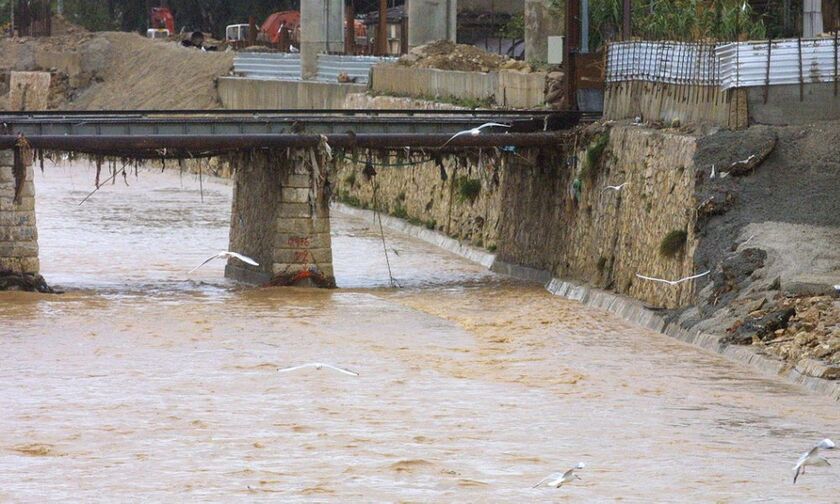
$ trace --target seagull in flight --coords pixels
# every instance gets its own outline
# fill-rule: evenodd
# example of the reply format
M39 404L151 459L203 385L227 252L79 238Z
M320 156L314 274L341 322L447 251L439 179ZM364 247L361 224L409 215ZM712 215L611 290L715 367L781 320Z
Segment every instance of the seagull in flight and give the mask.
M621 191L622 188L626 185L627 185L627 182L625 182L620 185L616 186L612 186L608 185L603 188L603 190L608 190Z
M710 274L710 270L700 274L687 277L674 281L644 276L637 273L636 275L638 278L650 281L659 282L674 286L684 282L703 277Z
M329 369L345 374L352 376L359 376L359 373L346 369L323 363L314 362L297 366L285 368L278 369L278 372L289 372L306 368L314 368L318 370L325 368Z
M575 479L583 479L574 473L576 471L584 468L585 466L584 462L579 462L577 465L563 473L554 473L548 476L532 487L532 488L536 488L545 483L548 486L559 488L564 484L572 481Z
M793 483L795 484L800 474L805 474L805 467L808 466L823 467L830 466L830 463L824 458L819 456L820 450L827 450L835 448L835 443L830 439L827 438L822 440L811 449L800 457L794 469L795 473Z
M442 148L449 144L453 140L458 137L464 135L478 136L484 128L495 127L505 128L509 128L512 126L510 125L490 122L469 130L463 130L456 133L441 146Z
M233 258L253 266L259 266L259 263L252 259L246 256L233 252L226 251L222 251L206 260L198 266L191 270L189 273L193 273L194 272L206 264L216 259L228 259Z

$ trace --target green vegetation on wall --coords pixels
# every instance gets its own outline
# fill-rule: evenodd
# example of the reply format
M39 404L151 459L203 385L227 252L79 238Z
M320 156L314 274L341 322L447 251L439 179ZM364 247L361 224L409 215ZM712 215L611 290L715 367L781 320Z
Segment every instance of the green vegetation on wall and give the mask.
M609 142L609 130L597 135L588 146L585 152L580 174L580 178L586 180L590 183L594 183L598 175L602 156Z
M469 201L470 204L474 203L481 191L481 184L480 180L470 178L466 176L460 176L455 181L458 198L458 202L463 203Z
M664 237L660 245L659 251L662 256L667 257L673 257L683 249L687 241L687 232L684 230L673 230Z

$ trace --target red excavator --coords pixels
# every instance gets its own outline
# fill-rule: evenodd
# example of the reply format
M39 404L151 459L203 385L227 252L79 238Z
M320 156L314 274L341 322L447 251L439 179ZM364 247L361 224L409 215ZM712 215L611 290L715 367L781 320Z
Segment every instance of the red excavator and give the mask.
M175 35L175 19L170 9L166 7L152 7L150 14L150 28L156 30L164 29L168 30L170 35Z

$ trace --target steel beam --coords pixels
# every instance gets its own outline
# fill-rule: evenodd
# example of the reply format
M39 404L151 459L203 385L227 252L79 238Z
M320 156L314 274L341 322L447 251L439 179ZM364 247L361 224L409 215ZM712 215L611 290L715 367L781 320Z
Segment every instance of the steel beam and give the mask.
M104 156L147 157L151 158L180 156L187 157L205 152L217 153L264 148L301 148L318 146L322 135L278 134L274 135L157 135L145 136L123 135L83 135L75 136L53 135L35 135L26 137L29 144L36 149L77 152ZM479 147L541 147L555 145L565 136L561 133L555 132L539 133L482 133L478 135L461 135L456 137L446 134L363 134L341 133L326 136L328 144L334 148L352 148L397 149L406 147L440 149ZM15 135L0 136L0 149L14 148L18 139Z

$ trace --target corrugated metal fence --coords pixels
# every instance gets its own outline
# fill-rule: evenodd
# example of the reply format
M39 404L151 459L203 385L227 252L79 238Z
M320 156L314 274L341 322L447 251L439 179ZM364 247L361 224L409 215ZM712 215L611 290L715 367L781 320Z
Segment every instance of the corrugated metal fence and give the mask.
M637 41L612 43L608 48L605 80L608 84L629 81L644 81L669 84L688 85L719 86L722 90L747 87L813 83L838 81L838 67L840 63L837 38L831 39L792 39L730 43L724 44Z
M675 84L714 85L718 83L718 68L714 44L671 42L630 41L609 44L605 79L607 83L626 81L645 81Z
M798 39L796 40L780 40L760 42L747 42L727 44L718 47L716 52L720 67L720 86L725 89L757 86L833 82L838 80L838 46L836 39Z
M261 53L241 52L234 57L234 73L242 77L259 79L300 80L301 66L300 54L294 53ZM351 79L355 78L355 82L364 84L368 82L370 69L374 64L395 62L397 58L388 58L365 56L350 56L321 54L318 58L318 71L317 80L324 82L338 82L338 75L345 72Z
M291 53L273 53L239 52L234 59L234 74L249 78L295 80L301 78L301 62L299 54Z

